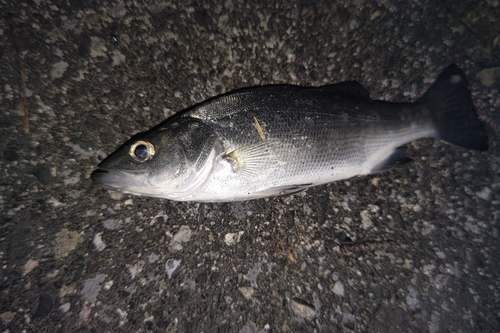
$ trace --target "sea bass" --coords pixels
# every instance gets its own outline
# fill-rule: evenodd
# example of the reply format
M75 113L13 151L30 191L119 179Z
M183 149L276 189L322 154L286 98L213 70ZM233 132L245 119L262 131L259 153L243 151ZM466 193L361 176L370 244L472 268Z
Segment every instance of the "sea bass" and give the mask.
M92 176L93 181L104 188L128 193L181 201L220 202L247 200L294 193L310 187L356 176L371 174L387 170L406 161L403 145L417 139L427 137L439 139L468 149L486 150L488 146L486 131L475 112L465 75L456 65L450 65L438 77L423 96L414 103L393 103L371 100L367 91L357 82L346 82L318 87L303 87L288 85L262 86L238 90L206 101L175 115L147 132L135 136L102 162Z

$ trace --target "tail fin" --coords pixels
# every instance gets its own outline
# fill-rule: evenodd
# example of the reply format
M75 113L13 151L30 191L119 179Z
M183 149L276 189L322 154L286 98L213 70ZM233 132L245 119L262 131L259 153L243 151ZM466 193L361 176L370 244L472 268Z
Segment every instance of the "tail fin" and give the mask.
M427 105L433 117L438 130L439 138L456 145L471 149L480 150L484 150L488 149L488 141L486 132L484 126L476 115L465 75L454 63L444 70L421 98L420 101Z

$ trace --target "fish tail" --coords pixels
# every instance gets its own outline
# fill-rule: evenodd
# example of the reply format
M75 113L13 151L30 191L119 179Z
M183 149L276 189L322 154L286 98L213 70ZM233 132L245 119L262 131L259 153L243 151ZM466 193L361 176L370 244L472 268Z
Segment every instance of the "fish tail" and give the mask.
M438 138L459 146L476 150L484 150L488 149L488 141L486 131L484 126L479 119L475 111L465 74L454 63L445 69L421 98L420 101L427 105L430 111L438 131Z

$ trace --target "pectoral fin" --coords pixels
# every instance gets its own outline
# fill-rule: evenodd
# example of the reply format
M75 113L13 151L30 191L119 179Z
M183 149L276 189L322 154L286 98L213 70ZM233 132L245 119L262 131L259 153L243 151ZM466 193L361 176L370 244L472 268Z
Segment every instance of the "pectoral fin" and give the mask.
M269 139L267 140L263 140L256 143L241 147L227 154L226 156L232 159L234 163L235 172L245 176L253 176L267 174L274 169L273 165L278 166L280 162L276 157L276 149L280 146L280 141L277 139Z

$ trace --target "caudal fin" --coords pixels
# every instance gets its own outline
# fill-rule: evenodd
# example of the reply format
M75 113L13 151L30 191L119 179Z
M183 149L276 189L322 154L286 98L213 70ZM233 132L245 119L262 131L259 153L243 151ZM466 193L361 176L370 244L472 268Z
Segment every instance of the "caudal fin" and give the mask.
M437 126L440 139L444 140L456 145L471 149L480 150L484 150L488 149L488 141L486 131L483 125L477 116L473 105L470 92L468 88L468 82L463 71L458 68L454 63L445 69L422 97L419 100L427 105L432 115Z

